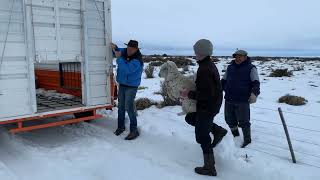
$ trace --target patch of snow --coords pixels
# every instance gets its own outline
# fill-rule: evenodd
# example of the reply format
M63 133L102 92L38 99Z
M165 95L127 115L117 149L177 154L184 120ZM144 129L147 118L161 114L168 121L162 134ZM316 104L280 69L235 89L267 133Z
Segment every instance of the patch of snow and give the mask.
M106 117L89 123L83 123L39 130L15 135L10 135L5 128L0 129L0 180L53 180L57 179L68 180L72 179L83 180L102 180L109 179L116 180L129 179L133 180L150 179L167 179L200 180L209 178L194 174L194 167L203 165L201 147L195 141L194 128L185 123L184 117L176 114L181 111L181 107L177 106L159 109L154 106L148 109L139 111L138 124L141 135L136 141L125 141L124 137L128 134L128 130L122 135L117 138L113 133L117 126L117 107L112 111L103 110L99 111ZM230 132L215 149L216 166L218 174L217 180L258 180L299 180L303 179L316 180L320 179L320 171L316 166L320 167L320 138L320 124L318 112L320 105L320 92L318 87L311 87L309 82L314 85L320 86L320 79L315 74L319 70L310 63L319 65L320 62L304 62L305 71L294 72L294 77L284 78L268 78L272 68L283 67L291 68L290 61L272 61L262 63L256 62L259 73L263 72L267 75L261 75L261 92L257 104L253 105L251 113L252 121L252 143L245 149L241 149L242 137L234 139ZM148 88L139 91L137 97L147 97L160 102L162 97L153 93L160 90L160 78L156 75L155 79L143 79L141 85ZM286 140L277 110L278 106L283 109L298 163L292 165ZM277 103L278 98L288 93L305 97L308 101L307 105L295 107ZM215 118L216 123L226 128L222 106L221 112ZM222 60L216 64L222 75L222 71L228 61ZM127 128L130 122L126 117ZM196 71L196 67L189 68Z

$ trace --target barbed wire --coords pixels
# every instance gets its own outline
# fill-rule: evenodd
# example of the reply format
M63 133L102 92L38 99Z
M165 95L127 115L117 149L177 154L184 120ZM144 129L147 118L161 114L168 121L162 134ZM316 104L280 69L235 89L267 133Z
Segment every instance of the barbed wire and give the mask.
M286 125L289 127L302 130L313 132L320 133L320 130L311 129L297 126L290 125ZM258 119L254 118L250 119L256 121L261 122L277 125L280 126L284 126L280 123L272 122Z
M278 134L273 134L257 130L256 128L253 128L254 131L252 132L258 132L258 133L266 135L275 137L277 138L286 139L286 137L277 135ZM320 144L319 144L312 142L307 141L293 138L290 139L293 141L294 141L308 144L320 147ZM220 124L222 124L227 126L229 125L224 122L220 122ZM260 127L265 128L264 126L261 126L257 125ZM255 123L254 126L257 126Z
M304 143L320 147L320 144L318 144L316 143L303 140L295 139L296 138L291 138L292 141L301 142L299 143ZM259 133L262 134L275 137L279 138L286 139L286 137L273 134L269 133L268 133L254 129L254 132L258 132L259 135Z
M258 149L250 147L246 147L247 149L259 152L260 153L261 153L273 156L274 157L280 158L281 159L286 160L288 159L281 156L277 155L276 154L265 151ZM298 161L297 165L298 164L300 164L312 167L319 168L320 170L320 166L319 166L312 164Z
M284 150L289 151L289 149L285 147L279 146L281 145L276 145L271 143L260 141L261 140L254 139L254 142L262 143L262 144L277 148L279 148ZM311 156L317 158L319 158L320 160L320 156L316 155L301 151L297 150L295 150L295 153L299 153L304 155Z
M290 114L292 114L311 117L318 118L320 118L320 116L308 114L303 113L299 113L288 111L286 111L282 110L282 112ZM271 111L278 112L278 111L277 109L265 108L266 107L251 106L251 108L256 109L268 110Z
M254 142L261 144L262 144L266 147L264 148L260 148L258 149L251 146L248 147L248 149L255 151L273 156L279 158L284 159L288 159L280 155L267 151L269 150L264 149L269 147L279 149L286 151L289 151L289 149L290 148L279 145L268 142L265 142L260 140L254 139ZM305 158L301 158L298 163L304 165L312 167L319 168L320 170L320 166L316 162L320 162L320 156L317 154L313 154L309 152L306 152L302 150L295 150L296 155L300 155L303 157L309 157L312 161L316 161L314 162L305 162L306 160ZM279 136L279 133L275 134L273 134L259 130L254 129L253 132L255 132L259 135L264 136L266 135L271 136L285 140L286 138L287 137L281 136ZM314 133L320 133L320 130L307 128L293 125L290 124L286 126L294 129L301 130ZM271 124L283 128L283 127L282 123L274 122L260 119L256 118L252 118L250 119L254 122L259 122ZM320 144L303 140L299 139L292 138L291 141L312 145L320 148ZM295 115L308 116L306 117L320 118L320 116L312 115L308 114L298 113L287 111L282 111L282 112ZM273 109L254 106L251 106L252 109L259 109L266 110L274 112L279 113L278 109ZM170 110L165 110L172 113L176 114L178 113ZM224 116L224 115L223 111L217 115L220 116ZM228 126L225 122L218 122L227 126Z

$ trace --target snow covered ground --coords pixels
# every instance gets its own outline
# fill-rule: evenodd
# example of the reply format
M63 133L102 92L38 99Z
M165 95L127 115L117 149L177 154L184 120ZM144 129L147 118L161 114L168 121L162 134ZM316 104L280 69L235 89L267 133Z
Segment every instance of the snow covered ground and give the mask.
M193 171L194 166L202 165L202 158L200 146L195 142L194 129L184 122L184 118L176 114L182 110L179 106L160 109L153 107L139 112L138 122L141 135L137 140L129 142L123 140L126 134L120 137L113 136L116 125L117 111L101 111L106 117L92 122L40 130L16 135L10 135L5 128L0 129L0 180L41 180L45 179L80 180L109 180L174 179L209 179L232 180L236 179L253 180L302 180L320 180L320 117L319 113L320 101L320 62L271 61L263 63L256 62L259 72L267 75L261 75L262 93L257 102L252 108L253 143L245 149L239 148L242 138L234 139L229 133L215 149L216 165L218 177L213 178L196 175ZM147 97L157 101L161 101L161 96L153 94L160 90L160 80L155 72L157 78L151 79L143 79L142 86L147 88L138 91L138 97ZM296 152L297 164L292 164L282 125L277 112L277 107L281 107L288 124L293 146ZM275 78L267 77L272 70L268 68L285 67L290 69L301 64L304 65L304 70L294 72L294 76L289 78ZM307 105L296 107L277 103L278 98L288 93L305 97L308 101ZM221 112L214 121L225 127L222 108ZM226 67L227 60L221 60L217 65L221 73ZM195 71L196 67L189 68Z

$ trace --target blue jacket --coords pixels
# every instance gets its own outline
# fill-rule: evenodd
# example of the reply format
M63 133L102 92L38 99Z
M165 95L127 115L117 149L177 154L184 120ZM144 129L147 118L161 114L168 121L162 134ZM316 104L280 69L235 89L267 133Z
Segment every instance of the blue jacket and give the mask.
M250 57L249 59L238 65L234 61L228 66L227 71L225 76L222 80L222 85L223 89L225 92L225 100L229 102L234 102L239 103L244 102L248 102L249 96L250 98L251 93L254 93L257 97L260 93L260 82L256 78L252 78L252 72L256 72L257 71L252 71L253 68L257 68L251 63Z
M138 49L138 52L132 56L127 56L127 50L124 48L119 48L116 50L121 51L122 55L121 57L117 58L116 62L117 62L118 67L117 68L117 77L116 79L119 84L125 86L136 87L140 86L141 82L141 78L143 70L143 65L141 52Z

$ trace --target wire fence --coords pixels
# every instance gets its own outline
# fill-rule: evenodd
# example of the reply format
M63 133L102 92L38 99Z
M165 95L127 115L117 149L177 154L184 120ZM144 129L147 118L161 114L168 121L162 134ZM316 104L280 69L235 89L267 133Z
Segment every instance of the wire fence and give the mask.
M285 160L290 160L290 153L282 123L281 123L278 109L274 109L255 106L251 106L251 109L256 109L261 110L273 113L279 119L278 123L274 118L272 122L268 116L264 118L251 118L253 138L253 142L247 149L279 158ZM320 141L315 141L320 135L320 127L319 129L300 126L298 125L288 124L289 132L291 136L291 140L293 144L294 151L297 159L297 164L318 168L320 169ZM286 111L281 111L286 115L291 115L296 118L300 116L312 118L313 121L320 120L320 116L316 115ZM229 126L224 122L218 122L226 126ZM273 125L269 127L260 124L264 124ZM306 132L308 134L308 138L300 138L306 136ZM218 114L223 117L224 113L223 112ZM171 112L170 109L166 111ZM172 111L172 113L178 113L176 112ZM308 123L313 123L310 121L308 121ZM314 124L313 127L317 127ZM271 138L271 141L267 141Z
M252 118L253 130L254 134L260 137L264 137L268 136L279 141L276 144L275 141L266 141L270 138L265 138L253 139L253 145L248 147L248 149L283 159L287 159L290 152L287 143L286 137L284 136L283 125L281 122L279 116L279 122L270 121L270 119L266 117L267 118ZM320 134L320 130L315 128L310 128L296 125L288 124L287 126L290 130L290 135L295 138L291 138L294 147L300 147L295 149L294 149L297 159L297 163L318 168L320 169L320 146L319 142L314 141ZM320 116L310 114L293 112L289 111L281 111L287 115L291 115L294 117L300 116L312 118L314 120L320 119ZM278 115L279 111L276 109L267 108L255 106L251 106L252 109L257 109L274 113ZM269 124L278 128L271 127L273 128L271 130L265 126L258 126L262 123L265 124ZM296 138L306 136L301 131L307 132L310 138L306 139ZM279 149L281 151L287 152L287 154L278 153ZM255 147L254 143L260 144L259 148ZM272 153L271 149L275 149ZM308 123L312 123L309 120Z

